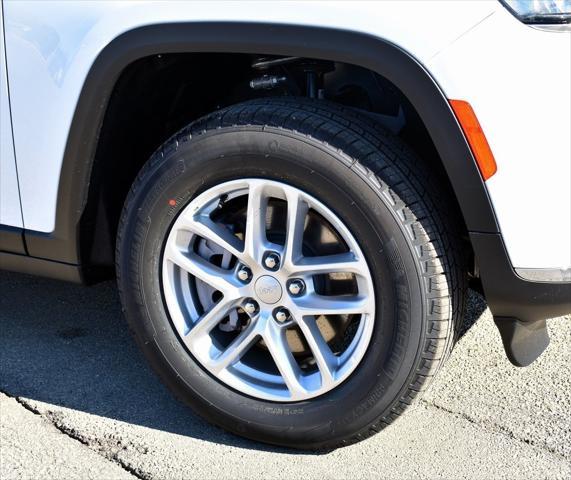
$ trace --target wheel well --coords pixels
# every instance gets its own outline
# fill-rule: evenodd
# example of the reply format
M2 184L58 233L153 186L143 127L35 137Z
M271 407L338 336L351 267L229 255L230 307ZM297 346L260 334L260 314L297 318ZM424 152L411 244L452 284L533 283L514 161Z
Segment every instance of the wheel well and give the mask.
M362 67L340 62L321 61L307 58L266 56L256 54L234 53L169 53L144 57L132 63L122 71L112 91L102 124L91 174L87 202L80 222L79 239L82 265L113 267L115 237L123 204L130 187L141 167L161 144L182 127L206 114L226 106L261 96L292 95L312 96L338 102L370 113L372 120L382 123L409 144L423 161L429 163L431 170L448 190L458 213L460 209L442 162L429 134L416 109L395 85L377 73Z

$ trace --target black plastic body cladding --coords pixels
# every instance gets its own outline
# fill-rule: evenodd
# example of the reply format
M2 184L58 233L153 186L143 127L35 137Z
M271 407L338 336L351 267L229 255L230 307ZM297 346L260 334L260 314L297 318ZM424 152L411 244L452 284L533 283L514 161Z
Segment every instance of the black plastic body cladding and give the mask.
M91 68L78 101L65 151L59 186L55 231L48 235L26 231L26 241L30 255L62 262L81 264L78 241L79 227L89 188L89 177L97 146L98 134L113 87L124 68L136 60L150 55L183 52L206 52L251 53L300 56L345 62L371 69L394 83L416 108L427 128L443 162L454 189L468 229L481 232L499 232L490 201L473 157L447 100L426 70L412 57L397 46L378 38L353 32L310 27L240 23L196 23L192 24L173 24L142 27L128 32L113 40L99 55Z

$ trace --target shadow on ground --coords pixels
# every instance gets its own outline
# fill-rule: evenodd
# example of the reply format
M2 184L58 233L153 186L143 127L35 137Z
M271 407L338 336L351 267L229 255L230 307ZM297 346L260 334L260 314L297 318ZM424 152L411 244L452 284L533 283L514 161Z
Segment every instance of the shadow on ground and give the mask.
M176 401L150 370L134 343L124 321L114 281L88 288L51 280L0 271L0 390L12 396L28 398L129 423L218 443L252 449L289 452L236 437L210 425L192 413L188 408ZM466 332L480 316L485 308L485 302L478 295L471 293L462 332Z

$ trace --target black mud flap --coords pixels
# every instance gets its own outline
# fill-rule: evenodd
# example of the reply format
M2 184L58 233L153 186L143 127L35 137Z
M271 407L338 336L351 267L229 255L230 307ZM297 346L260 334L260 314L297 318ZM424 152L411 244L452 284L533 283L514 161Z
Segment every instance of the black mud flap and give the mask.
M546 326L546 321L542 320L531 322L523 322L513 317L494 317L495 322L499 330L507 356L512 364L519 367L526 367L536 360L546 349L550 341Z

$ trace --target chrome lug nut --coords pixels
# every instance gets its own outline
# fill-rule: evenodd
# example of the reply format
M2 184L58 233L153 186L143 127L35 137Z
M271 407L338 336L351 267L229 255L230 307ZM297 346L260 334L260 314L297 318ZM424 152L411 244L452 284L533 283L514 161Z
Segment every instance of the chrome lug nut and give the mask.
M271 270L275 270L279 268L280 258L278 254L276 253L270 252L265 255L264 262L265 267Z
M288 290L290 294L296 296L302 293L305 288L305 285L303 281L299 279L297 279L289 282L288 286Z
M281 308L276 311L274 315L275 320L281 323L282 323L288 320L289 316L289 312L285 308Z
M249 280L251 276L251 271L246 267L242 267L238 270L237 274L238 278L243 282L245 282Z
M246 313L251 315L251 314L255 313L257 309L257 305L254 301L250 300L243 305L243 309Z

